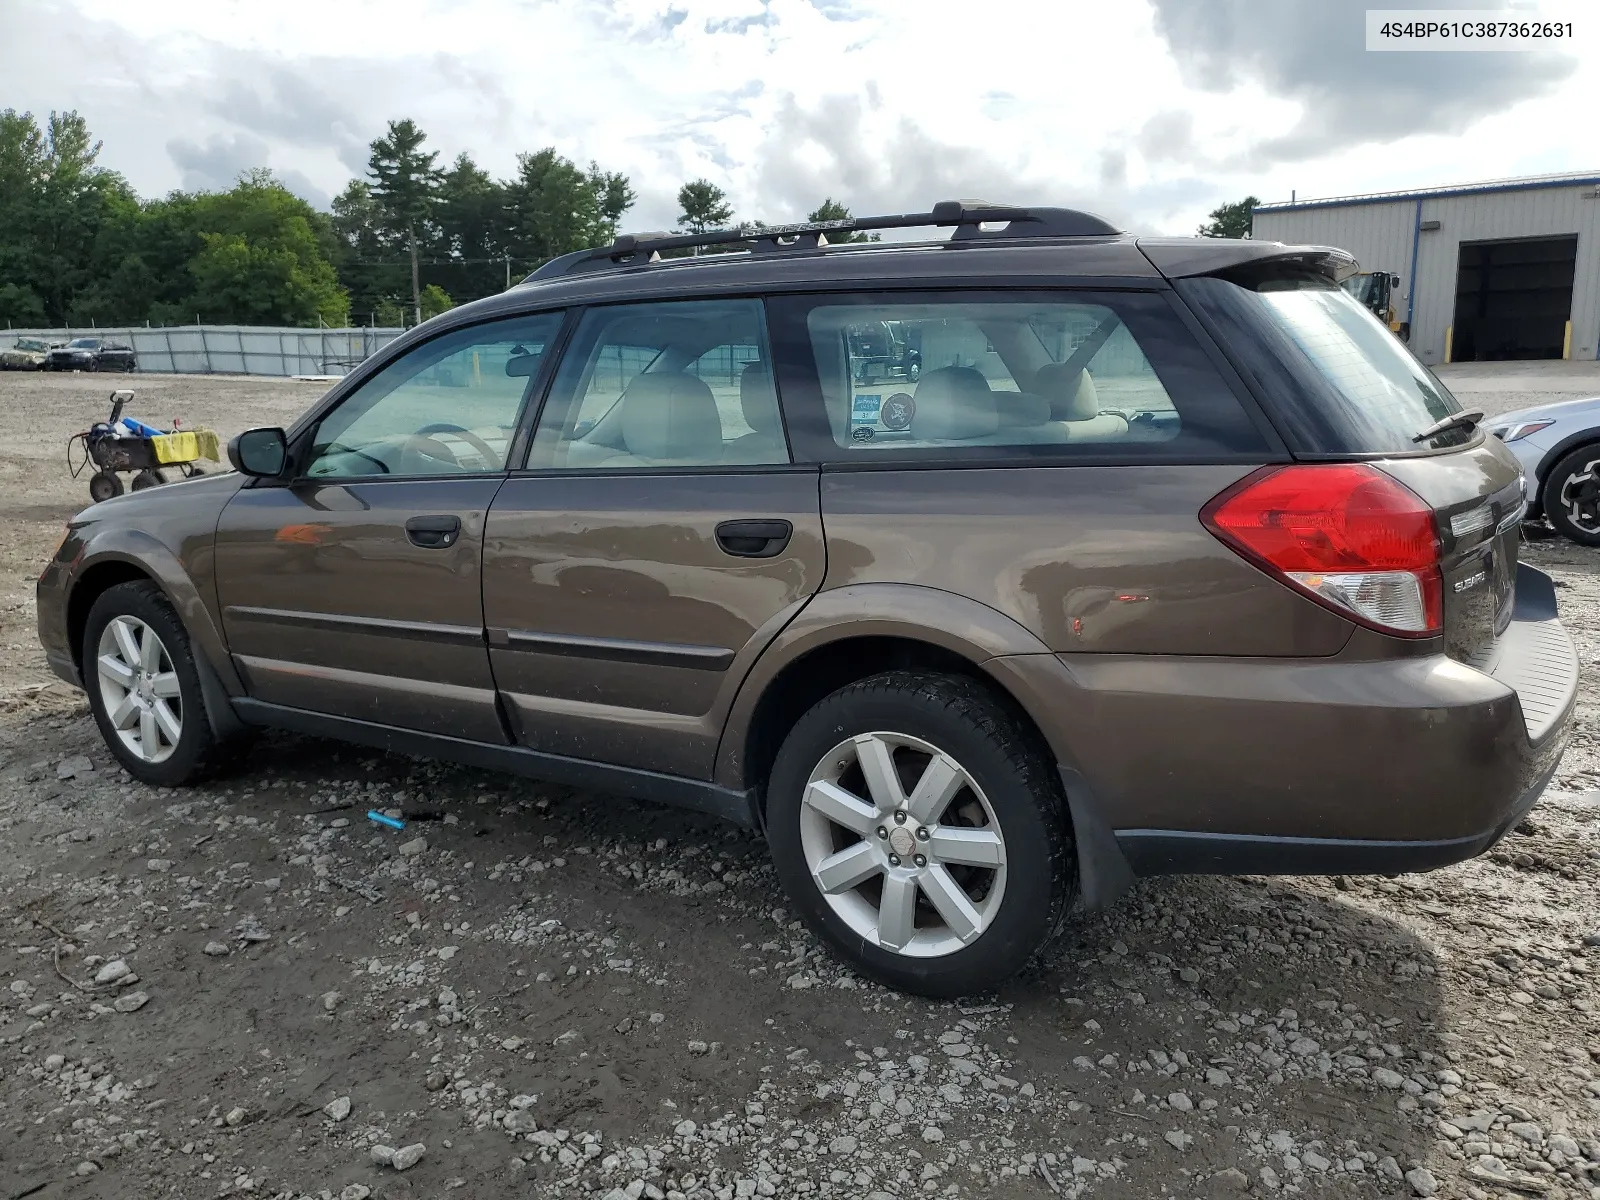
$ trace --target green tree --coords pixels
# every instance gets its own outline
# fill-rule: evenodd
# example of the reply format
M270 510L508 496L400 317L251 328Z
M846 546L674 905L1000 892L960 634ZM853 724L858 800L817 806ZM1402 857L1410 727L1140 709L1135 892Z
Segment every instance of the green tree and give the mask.
M847 207L829 197L806 217L808 222L819 222L851 219L853 214ZM879 240L879 235L860 231L843 232L827 233L827 239L831 244L862 243Z
M101 144L92 138L84 121L76 112L52 113L42 128L31 113L0 112L0 277L8 287L0 296L0 317L37 321L41 312L49 323L64 324L70 319L75 295L98 276L96 249L102 231L118 210L135 201L123 178L96 166Z
M312 325L318 322L341 326L349 320L349 296L339 282L318 231L318 215L306 202L286 190L265 169L247 174L231 191L198 197L194 209L195 229L202 247L188 266L196 285L188 307L209 319L252 324Z
M505 286L509 267L507 196L505 187L494 180L467 155L462 153L441 177L434 213L438 236L435 252L446 265L433 267L430 275L448 271L446 287L452 294L475 298L496 293Z
M456 307L456 303L443 289L436 284L430 284L424 288L421 298L421 308L425 320Z
M435 166L436 152L422 152L426 134L409 119L389 122L387 135L371 142L369 173L373 181L371 194L384 223L391 233L403 238L410 256L413 311L417 322L421 320L421 293L418 242L424 236L435 205L440 172Z
M550 146L536 152L518 155L518 176L505 185L510 226L510 246L513 256L532 265L562 254L612 241L621 215L634 203L634 192L625 174L604 172L592 162L587 174Z
M1252 233L1254 208L1261 202L1253 195L1235 203L1220 205L1209 214L1210 219L1197 229L1198 236L1220 238L1249 238Z
M595 231L595 244L600 245L614 240L617 234L620 220L624 213L633 206L637 197L627 176L621 173L602 171L597 164L591 161L588 176L589 184L596 196L599 223Z
M0 110L0 319L26 326L45 320L44 300L34 288L34 247L31 233L39 217L36 191L44 175L46 152L43 133L31 113L19 113L12 109Z
M708 180L698 179L684 184L676 195L681 212L676 220L679 228L699 235L725 226L732 220L733 210L724 192Z
M340 280L349 293L352 309L358 321L365 317L375 320L378 308L404 292L406 271L401 263L405 248L386 228L382 213L372 195L371 185L363 180L352 180L332 202L330 222L334 235L334 249L330 256ZM391 322L377 321L378 324L404 324L403 318Z

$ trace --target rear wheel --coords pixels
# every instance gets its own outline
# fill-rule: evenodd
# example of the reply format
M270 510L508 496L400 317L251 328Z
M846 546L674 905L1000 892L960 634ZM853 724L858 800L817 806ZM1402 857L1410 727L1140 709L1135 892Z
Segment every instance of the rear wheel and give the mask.
M991 989L1019 970L1059 931L1076 881L1071 838L1061 787L1047 756L1000 701L976 682L954 676L892 672L857 682L824 699L798 721L778 754L769 785L768 834L779 875L805 921L859 972L892 986L928 996L957 996Z
M1571 540L1586 546L1600 546L1600 442L1577 448L1558 461L1547 476L1542 495L1542 506L1545 514L1556 530Z
M109 751L130 774L145 783L176 787L206 777L231 758L236 745L219 741L211 730L190 640L174 609L156 584L145 581L115 585L96 599L88 615L82 650L82 675L93 715Z
M133 491L140 491L167 483L167 479L160 469L147 469L141 471L133 477L131 487Z

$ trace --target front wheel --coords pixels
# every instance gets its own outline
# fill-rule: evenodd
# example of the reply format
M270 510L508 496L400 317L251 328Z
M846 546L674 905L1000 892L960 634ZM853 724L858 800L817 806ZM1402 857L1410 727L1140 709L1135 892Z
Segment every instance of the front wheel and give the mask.
M857 682L823 699L797 722L779 752L768 788L768 834L778 874L805 921L856 970L893 987L926 996L952 997L990 990L1027 964L1060 929L1076 883L1071 833L1059 780L1033 734L983 685L957 676L891 672Z
M190 640L174 609L156 584L145 580L110 587L96 599L87 617L82 652L82 674L92 713L108 748L124 769L141 782L168 787L192 783L217 770L235 747L218 740L211 728Z
M91 476L89 482L89 490L92 501L99 503L123 494L125 489L121 479L115 472L108 469L101 469Z
M1547 476L1542 497L1544 513L1557 531L1573 541L1585 546L1600 547L1600 442L1578 448L1559 460Z

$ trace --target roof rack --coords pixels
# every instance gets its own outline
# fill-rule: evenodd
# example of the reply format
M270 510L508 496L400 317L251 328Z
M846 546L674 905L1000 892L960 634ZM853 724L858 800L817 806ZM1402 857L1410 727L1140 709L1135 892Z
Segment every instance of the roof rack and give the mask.
M572 252L547 261L522 281L526 283L572 274L660 262L662 251L733 245L747 246L753 257L828 246L827 234L925 227L955 227L950 240L1110 236L1123 232L1096 215L1072 209L998 205L980 200L940 201L927 213L874 216L773 226L744 224L736 228L684 234L657 232L619 235L610 245ZM1003 225L998 229L985 229L990 225Z

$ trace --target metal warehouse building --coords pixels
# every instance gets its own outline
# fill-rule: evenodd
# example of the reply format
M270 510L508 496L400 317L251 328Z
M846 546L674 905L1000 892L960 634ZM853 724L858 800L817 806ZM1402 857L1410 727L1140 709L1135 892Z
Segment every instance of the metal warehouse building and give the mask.
M1332 245L1354 254L1363 270L1399 277L1392 300L1395 316L1414 351L1426 362L1550 358L1594 359L1600 342L1600 173L1522 178L1421 190L1259 205L1254 211L1254 239Z

